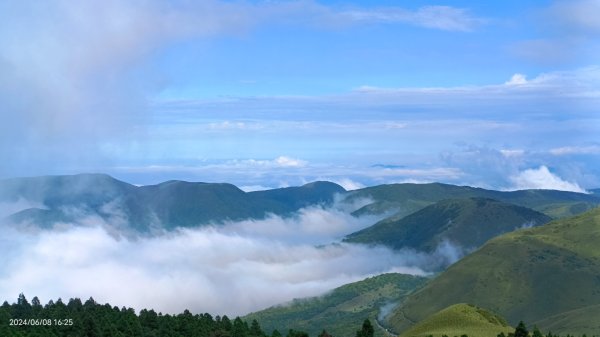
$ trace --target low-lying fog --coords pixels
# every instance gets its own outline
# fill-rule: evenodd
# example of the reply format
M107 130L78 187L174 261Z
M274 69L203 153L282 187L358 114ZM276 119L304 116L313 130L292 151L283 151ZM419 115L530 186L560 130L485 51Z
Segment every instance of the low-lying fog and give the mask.
M114 226L91 214L76 224L62 224L51 230L16 229L10 225L3 225L0 241L0 300L14 301L21 291L29 298L37 295L44 304L50 299L78 297L84 300L92 296L97 302L140 309L151 308L164 313L177 313L187 309L196 313L207 312L214 314L241 315L300 297L320 295L335 287L385 272L396 272L424 275L431 265L444 258L454 260L456 252L446 247L433 256L408 251L396 252L386 248L340 243L340 239L345 235L375 223L378 218L370 217L357 218L349 215L349 206L339 202L330 208L314 207L302 209L291 217L270 216L262 220L248 220L175 231L152 236L115 235ZM3 209L13 209L4 204Z

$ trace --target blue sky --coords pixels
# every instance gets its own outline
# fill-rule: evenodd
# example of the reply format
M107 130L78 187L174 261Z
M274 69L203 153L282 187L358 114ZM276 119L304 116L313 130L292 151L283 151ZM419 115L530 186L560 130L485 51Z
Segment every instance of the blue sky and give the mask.
M88 172L105 172L132 183L145 184L171 179L233 183L248 189L296 185L317 179L331 180L352 188L384 183L436 181L500 189L549 188L579 191L600 187L600 48L600 0L479 2L473 1L153 1L24 2L11 0L0 3L0 135L1 177Z

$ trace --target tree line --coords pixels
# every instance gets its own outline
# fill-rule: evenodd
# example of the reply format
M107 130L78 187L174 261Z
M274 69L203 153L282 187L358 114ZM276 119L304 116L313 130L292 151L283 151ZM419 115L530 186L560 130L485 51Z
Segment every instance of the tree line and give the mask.
M497 337L561 337L560 335L554 334L550 331L545 335L541 332L537 326L534 326L532 332L528 331L527 327L523 321L520 321L516 328L514 332L507 335L503 333L498 334ZM562 337L576 337L576 336L568 334ZM588 337L584 333L581 337ZM595 335L590 337L596 337Z
M4 337L285 337L277 329L267 334L255 319L249 323L238 317L231 319L227 315L213 317L210 313L193 314L186 310L182 313L174 315L157 313L153 310L142 309L137 315L133 308L120 308L106 304L99 304L92 297L84 302L77 298L70 299L65 304L60 298L56 301L50 300L46 305L42 305L36 296L29 302L24 295L20 294L16 302L11 304L6 301L0 306L0 336ZM373 337L374 331L370 321L366 320L357 332L355 337ZM289 329L285 335L287 337L309 337L307 332ZM318 337L333 337L324 330Z

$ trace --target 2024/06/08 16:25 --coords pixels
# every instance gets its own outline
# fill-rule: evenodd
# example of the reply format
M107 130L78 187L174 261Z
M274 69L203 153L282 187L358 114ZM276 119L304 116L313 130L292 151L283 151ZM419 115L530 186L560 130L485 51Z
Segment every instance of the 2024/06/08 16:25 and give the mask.
M50 326L54 325L59 326L69 326L73 325L73 318L61 319L35 319L9 319L9 325L12 326Z

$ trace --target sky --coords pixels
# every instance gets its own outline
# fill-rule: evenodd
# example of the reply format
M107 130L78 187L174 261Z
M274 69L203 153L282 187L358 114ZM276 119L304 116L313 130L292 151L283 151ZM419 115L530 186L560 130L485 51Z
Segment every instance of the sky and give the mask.
M548 188L583 192L600 186L600 22L600 0L512 1L255 1L43 1L1 1L0 7L0 178L100 171L134 184L150 184L172 179L233 183L247 190L297 185L316 180L333 180L348 189L386 183L433 181L498 189Z

